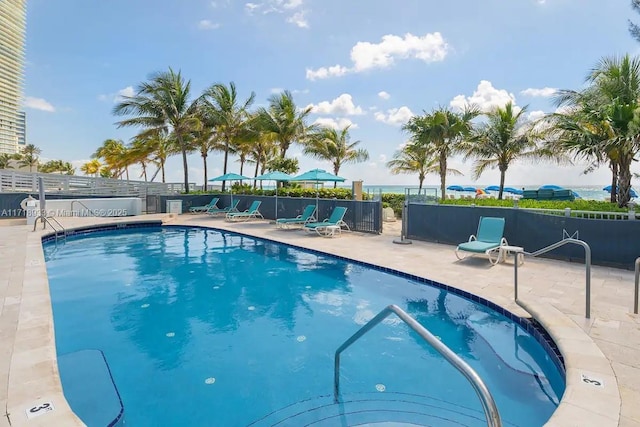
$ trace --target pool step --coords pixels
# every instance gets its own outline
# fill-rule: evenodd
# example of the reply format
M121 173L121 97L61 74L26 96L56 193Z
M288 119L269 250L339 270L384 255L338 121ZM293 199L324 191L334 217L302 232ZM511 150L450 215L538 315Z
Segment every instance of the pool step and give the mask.
M316 427L341 426L366 426L377 427L391 424L399 427L428 426L441 427L464 426L486 426L484 412L426 396L411 394L386 392L384 393L361 393L342 396L341 403L335 404L331 395L321 396L298 402L275 411L248 425L252 427L280 427L293 426L297 427L310 426Z

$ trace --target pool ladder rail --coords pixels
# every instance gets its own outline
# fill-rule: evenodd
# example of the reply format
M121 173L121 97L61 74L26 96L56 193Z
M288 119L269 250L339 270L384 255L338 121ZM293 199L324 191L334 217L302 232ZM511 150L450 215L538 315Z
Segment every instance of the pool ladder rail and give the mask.
M49 216L41 215L35 218L33 231L35 232L37 226L38 220L42 220L43 228L44 230L48 224L54 231L54 235L56 243L60 235L66 241L67 234L66 230L55 217Z
M336 350L334 360L334 402L339 404L340 368L340 354L368 332L392 314L396 315L406 324L419 335L439 353L469 381L480 399L485 415L488 427L502 427L502 422L496 404L487 386L477 372L455 353L431 333L415 319L395 304L388 306L380 312L347 340Z

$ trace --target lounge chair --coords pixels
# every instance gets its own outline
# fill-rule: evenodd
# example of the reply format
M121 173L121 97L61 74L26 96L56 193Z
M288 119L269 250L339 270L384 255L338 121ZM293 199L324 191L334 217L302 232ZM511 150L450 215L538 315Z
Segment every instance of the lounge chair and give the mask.
M238 202L239 204L239 199L234 199L231 205L227 207L223 208L218 208L214 206L214 207L207 210L206 213L213 216L221 214L225 214L233 212L238 212L237 208Z
M255 219L259 218L264 219L263 215L259 212L259 208L261 204L261 201L253 201L249 208L242 212L230 212L226 214L226 221L247 221L250 219Z
M307 223L316 221L315 216L316 206L312 204L305 207L301 215L294 218L280 218L276 220L276 228L287 228L291 226L298 226L302 227Z
M189 208L189 212L192 213L205 212L209 210L210 209L215 208L219 200L219 198L217 197L213 197L209 203L203 206L194 206Z
M308 231L314 231L320 235L326 237L334 236L336 233L341 234L343 227L348 231L350 231L349 227L343 219L347 209L346 207L335 207L330 217L321 222L312 222L304 224L303 230Z
M455 252L457 259L463 259L467 256L460 252L467 252L472 255L477 254L483 254L487 255L491 264L494 265L500 262L502 254L499 247L509 245L503 235L505 223L505 218L491 217L480 217L478 228L477 235L471 235L468 242L462 243L457 246Z

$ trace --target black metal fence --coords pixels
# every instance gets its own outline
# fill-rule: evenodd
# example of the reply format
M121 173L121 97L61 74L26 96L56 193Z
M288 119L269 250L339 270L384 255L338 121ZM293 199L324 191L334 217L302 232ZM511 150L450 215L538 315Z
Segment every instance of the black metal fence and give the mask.
M440 205L409 204L407 222L407 238L456 245L467 240L471 234L476 234L480 216L504 217L506 221L504 235L509 244L524 247L526 252L533 252L561 240L565 230L570 236L577 232L576 237L588 243L591 249L593 264L606 265L633 270L635 260L640 254L640 220L610 220L567 217L541 214L521 209ZM573 245L567 245L545 254L545 257L574 261L584 261L584 249Z
M334 208L339 206L347 208L344 220L353 231L372 233L380 233L382 229L382 201L360 201L337 199L326 199L281 197L277 197L277 208L275 196L233 195L233 199L239 199L238 210L242 211L247 209L255 199L262 202L259 210L265 219L286 218L291 218L301 214L305 206L312 204L318 204L317 218L321 221L330 216ZM182 213L188 212L189 208L195 206L203 206L210 202L213 197L219 197L218 207L222 208L231 205L231 195L189 195L167 196L147 196L147 213L167 213L167 200L182 200Z

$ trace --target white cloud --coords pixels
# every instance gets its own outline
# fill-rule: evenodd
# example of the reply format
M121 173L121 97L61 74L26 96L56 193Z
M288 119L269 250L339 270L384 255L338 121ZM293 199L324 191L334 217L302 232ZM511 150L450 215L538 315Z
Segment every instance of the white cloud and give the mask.
M428 33L423 36L415 36L409 33L403 36L393 35L384 35L380 43L359 42L351 48L350 58L353 64L351 68L340 65L336 65L332 67L321 67L316 70L307 69L307 78L311 80L332 77L337 77L351 72L355 73L377 68L385 68L391 66L399 59L418 59L428 63L443 61L448 53L449 48L447 43L439 32Z
M407 106L403 106L399 108L395 108L387 110L387 113L380 112L376 112L374 116L376 120L387 124L392 125L398 126L403 124L407 122L414 114Z
M291 23L301 28L309 28L309 26L308 22L305 17L306 11L298 11L286 19L287 23Z
M536 111L532 111L527 114L527 120L533 122L545 116L546 114L544 111L540 110L534 110Z
M387 156L385 154L381 154L380 156L379 154L379 162L384 163L388 162L387 161Z
M107 101L118 102L122 101L123 97L132 97L135 95L135 91L132 86L128 86L124 88L119 90L115 93L105 94L98 95L98 100L103 101Z
M309 104L307 108L311 107L313 113L327 115L361 115L365 113L360 106L356 106L354 103L351 95L346 93L341 95L331 101L323 101L317 104Z
M347 68L340 65L334 65L336 66L325 67L321 67L315 70L308 68L306 70L306 77L308 80L325 79L331 77L338 77L346 74L351 71Z
M390 98L390 94L385 91L382 91L378 93L378 95L381 99L388 100Z
M523 95L533 97L551 97L556 93L558 89L556 88L545 87L543 88L528 88L519 92Z
M352 129L358 128L358 125L354 123L348 118L335 118L337 119L329 118L319 118L314 121L314 124L325 127L332 128L338 130L345 129L348 125Z
M273 88L272 88L268 91L272 94L279 94L283 92L284 90L284 89L279 87L275 87Z
M309 28L309 23L307 17L309 10L303 9L304 4L304 0L264 0L261 2L256 3L252 2L245 3L245 10L248 15L256 15L257 11L264 15L273 14L284 15L286 22L295 25L300 28Z
M27 96L23 100L24 107L37 110L48 112L56 112L55 107L49 102L42 98L31 97Z
M494 88L491 82L486 80L482 80L472 95L468 97L464 95L458 95L454 97L450 103L450 106L456 109L462 110L468 105L476 105L484 112L485 112L497 107L502 107L511 101L515 105L516 100L513 94L501 89Z
M209 20L205 19L199 21L197 27L201 30L212 30L220 28L220 24L219 23L215 23Z

